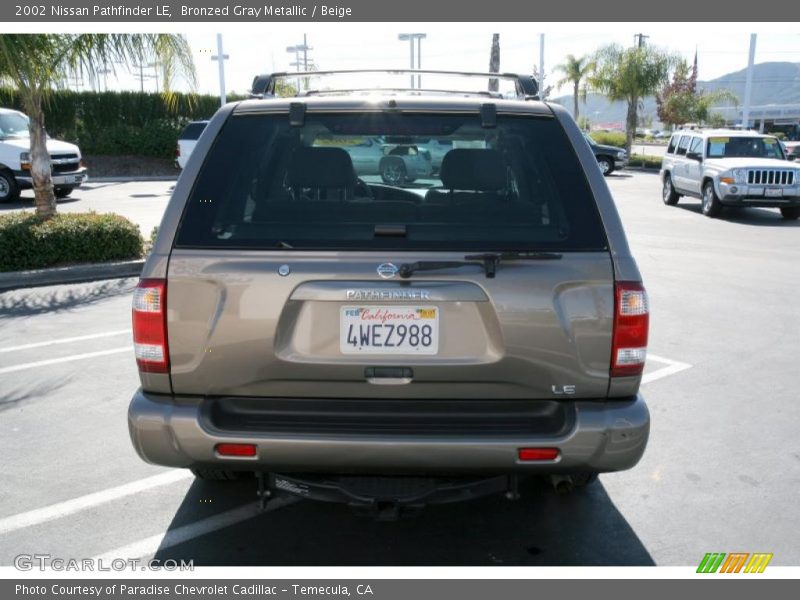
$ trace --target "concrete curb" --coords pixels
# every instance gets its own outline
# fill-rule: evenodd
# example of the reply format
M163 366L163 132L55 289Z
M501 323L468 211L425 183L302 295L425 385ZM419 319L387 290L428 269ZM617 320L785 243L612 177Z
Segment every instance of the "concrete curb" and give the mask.
M43 269L0 273L0 291L6 291L15 289L86 282L99 280L132 277L138 277L141 273L145 260L140 260L98 263Z
M173 176L117 176L95 177L91 177L87 182L88 184L97 183L119 183L151 181L177 181L178 177L177 174Z

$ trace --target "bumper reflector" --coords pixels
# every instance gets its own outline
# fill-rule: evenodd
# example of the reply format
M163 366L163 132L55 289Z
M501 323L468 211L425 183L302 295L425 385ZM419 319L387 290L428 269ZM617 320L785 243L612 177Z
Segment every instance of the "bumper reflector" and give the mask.
M552 461L559 457L559 450L556 448L523 448L518 450L518 457L520 461Z
M247 457L252 457L256 456L256 445L252 444L223 443L217 445L215 448L216 453L222 456Z

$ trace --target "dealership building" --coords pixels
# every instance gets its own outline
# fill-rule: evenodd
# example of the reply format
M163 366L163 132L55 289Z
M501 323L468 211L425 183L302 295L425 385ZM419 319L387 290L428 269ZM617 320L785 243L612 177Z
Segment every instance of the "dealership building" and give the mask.
M800 104L776 104L770 105L751 106L750 110L748 127L756 129L761 132L783 132L792 139L800 139ZM728 126L734 126L742 123L743 113L741 106L736 107L717 107L712 111L723 115Z

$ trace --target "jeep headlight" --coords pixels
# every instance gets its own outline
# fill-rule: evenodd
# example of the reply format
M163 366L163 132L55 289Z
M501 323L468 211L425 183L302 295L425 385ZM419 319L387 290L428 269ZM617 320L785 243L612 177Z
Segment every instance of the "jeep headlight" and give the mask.
M742 184L746 183L746 169L733 169L733 175L734 179L737 184Z

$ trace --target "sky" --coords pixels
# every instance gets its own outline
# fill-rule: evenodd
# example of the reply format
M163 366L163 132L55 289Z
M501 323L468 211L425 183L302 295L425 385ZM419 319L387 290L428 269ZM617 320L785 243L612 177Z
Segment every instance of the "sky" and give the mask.
M568 54L583 56L608 43L633 45L635 33L647 35L646 43L678 53L691 62L697 51L700 80L712 79L747 66L750 35L746 28L732 24L633 24L627 23L567 24L391 24L305 24L284 24L279 27L255 24L194 27L186 36L193 53L198 77L197 92L219 95L218 64L210 58L216 51L216 32L222 33L224 51L229 57L225 64L226 92L246 93L256 73L295 70L290 64L296 57L286 47L302 43L305 32L310 48L309 57L319 69L404 68L409 67L409 43L397 40L399 32L427 33L422 43L422 67L429 69L487 71L492 33L500 33L501 71L530 73L539 60L539 33L545 31L545 85L554 84L559 78L553 67L564 62ZM792 32L790 27L759 25L755 62L779 61L800 62L800 34ZM140 80L136 75L120 72L109 80L109 89L140 89ZM145 90L155 91L155 81L151 78L144 81ZM565 87L554 92L553 96L572 93ZM188 89L185 82L177 82L175 87L184 91ZM715 28L714 35L709 35L709 27Z

